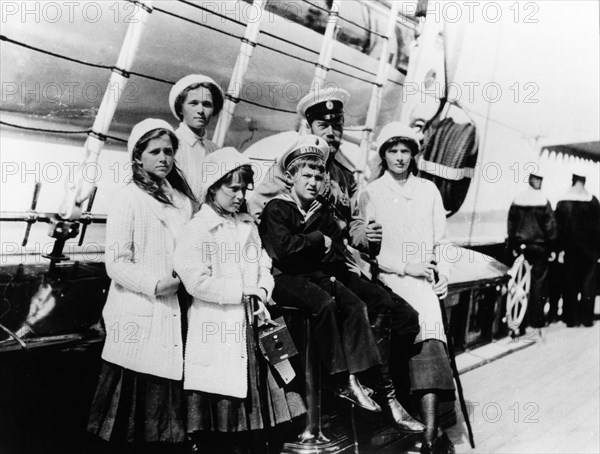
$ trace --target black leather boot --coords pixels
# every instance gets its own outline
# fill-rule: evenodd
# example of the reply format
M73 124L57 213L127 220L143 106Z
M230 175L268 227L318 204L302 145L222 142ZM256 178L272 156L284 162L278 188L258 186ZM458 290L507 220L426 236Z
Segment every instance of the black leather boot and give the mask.
M425 431L425 426L410 415L396 399L396 392L389 373L390 353L391 325L392 319L390 314L379 314L372 326L373 334L377 343L382 363L380 370L367 384L373 387L374 393L373 398L380 406L386 418L397 431L405 433L421 433Z
M370 397L357 379L355 375L336 374L330 378L329 390L336 396L348 401L368 411L375 412L380 412L382 411L379 405Z

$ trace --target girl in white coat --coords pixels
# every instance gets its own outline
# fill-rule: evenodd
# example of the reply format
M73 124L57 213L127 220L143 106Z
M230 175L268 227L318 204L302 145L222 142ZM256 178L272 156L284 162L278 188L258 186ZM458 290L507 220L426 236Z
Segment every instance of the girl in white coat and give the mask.
M193 197L190 187L173 164L178 142L172 127L162 120L146 119L133 128L127 146L132 160L132 180L122 188L112 200L107 221L105 262L108 275L112 280L103 314L107 334L102 353L103 363L87 430L107 441L128 442L156 442L177 443L185 441L182 376L183 370L183 350L180 306L177 294L181 282L173 273L172 256L176 242L186 222L191 218Z
M368 185L362 196L360 204L365 219L375 220L382 225L383 237L378 262L380 271L379 279L410 304L419 312L420 332L416 339L409 365L412 393L419 400L421 412L426 428L421 453L451 451L451 443L445 434L438 438L438 401L443 400L454 400L454 383L448 356L439 300L447 295L449 265L444 260L445 212L440 193L432 182L416 176L417 169L414 157L419 152L419 137L410 127L395 122L384 126L378 138L378 150L381 161L380 177ZM435 282L434 275L439 274L439 282Z
M233 444L241 443L248 431L263 429L267 424L260 409L269 406L269 423L273 425L289 420L305 412L299 393L285 393L270 376L267 402L259 393L259 371L252 322L253 316L260 313L268 315L265 307L274 286L269 255L263 250L257 228L251 216L244 211L246 190L253 185L253 173L247 158L232 148L223 148L207 156L203 164L203 205L187 226L175 252L174 261L175 269L193 300L189 313L189 328L186 343L184 387L187 391L187 429L198 448L212 452L211 439L216 445ZM254 315L250 302L255 297L260 307ZM221 436L232 432L244 432L241 437Z

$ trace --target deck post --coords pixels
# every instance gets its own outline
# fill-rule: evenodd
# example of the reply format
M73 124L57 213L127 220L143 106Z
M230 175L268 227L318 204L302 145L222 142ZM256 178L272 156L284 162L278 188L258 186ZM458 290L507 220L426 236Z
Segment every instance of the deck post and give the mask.
M323 88L325 80L330 68L332 58L333 48L335 42L338 29L339 15L339 7L337 1L334 0L330 9L327 24L318 59L315 65L315 72L309 89L313 89L317 91ZM308 127L305 121L301 122L299 130L300 134L309 134Z
M59 209L59 215L65 220L76 220L81 217L83 204L93 193L95 186L94 179L86 178L83 172L87 166L98 166L98 158L106 139L105 135L108 131L119 102L125 90L129 77L129 72L133 64L140 41L148 18L152 11L152 0L141 0L137 3L140 7L135 18L130 24L123 42L117 62L113 68L106 92L105 92L93 125L84 146L87 155L75 171L75 177L68 179L64 198Z
M337 25L339 21L339 7L336 1L333 1L330 9L326 28L320 52L311 86L318 88L323 84L330 69L334 44L336 41L337 29L338 31Z
M248 23L246 29L240 48L225 97L225 101L214 132L213 141L220 147L224 145L225 137L231 124L236 105L240 101L239 97L249 62L253 52L264 14L263 10L265 1L263 0L255 0L251 5L258 10L259 18Z
M398 14L399 2L391 2L391 8L387 26L385 42L383 44L376 77L372 87L371 96L366 121L361 138L359 159L356 168L363 176L358 178L359 189L365 185L365 171L367 166L371 144L373 137L373 131L375 128L381 105L381 99L386 82L395 56L390 51L390 45L392 40L395 36L395 28Z

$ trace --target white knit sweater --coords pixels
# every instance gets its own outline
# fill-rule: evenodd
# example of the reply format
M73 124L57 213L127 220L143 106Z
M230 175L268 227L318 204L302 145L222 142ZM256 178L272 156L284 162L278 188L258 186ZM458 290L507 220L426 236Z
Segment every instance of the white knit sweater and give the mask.
M179 302L176 294L159 297L154 296L157 283L163 278L172 275L172 257L175 241L185 222L190 219L192 207L188 199L175 192L175 203L179 209L160 203L131 182L118 192L109 211L107 222L105 262L108 274L112 281L103 314L107 332L102 359L135 371L176 380L182 379L183 353Z
M220 217L209 205L204 204L185 229L174 255L174 266L187 290L194 298L189 314L188 336L186 344L184 388L189 389L243 398L247 395L247 355L245 309L242 303L242 295L258 294L258 289L263 288L271 295L274 283L270 270L272 261L262 247L258 231L250 215L241 214L228 218Z

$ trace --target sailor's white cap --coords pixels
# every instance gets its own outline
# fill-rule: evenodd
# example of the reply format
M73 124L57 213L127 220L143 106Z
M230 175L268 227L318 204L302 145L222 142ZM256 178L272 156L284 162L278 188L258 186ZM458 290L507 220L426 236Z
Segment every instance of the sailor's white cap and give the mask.
M532 177L542 179L545 177L545 171L543 167L539 163L535 163L535 168L529 175L529 177Z
M280 163L282 169L286 169L296 160L302 157L310 156L314 156L319 158L326 162L329 155L329 144L323 139L315 135L299 135L294 141L289 149L281 156Z
M572 169L572 176L575 177L582 179L587 179L588 175L588 169L583 164L577 163Z

